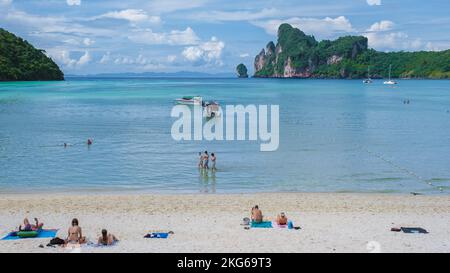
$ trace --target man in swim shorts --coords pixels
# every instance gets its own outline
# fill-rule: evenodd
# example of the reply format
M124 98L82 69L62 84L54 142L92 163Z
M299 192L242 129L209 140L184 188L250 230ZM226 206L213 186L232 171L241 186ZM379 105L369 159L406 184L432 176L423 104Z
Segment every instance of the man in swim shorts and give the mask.
M112 245L119 240L112 234L108 234L107 230L105 229L102 230L102 234L98 239L98 244L101 245Z

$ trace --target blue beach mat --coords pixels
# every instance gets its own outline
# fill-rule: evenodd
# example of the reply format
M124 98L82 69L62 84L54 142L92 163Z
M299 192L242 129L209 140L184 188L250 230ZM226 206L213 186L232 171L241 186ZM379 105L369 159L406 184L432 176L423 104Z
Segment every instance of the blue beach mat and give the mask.
M154 238L167 239L169 235L169 233L163 232L152 232L154 233L149 233L144 236L144 238Z
M257 223L257 222L252 221L251 224L251 228L270 228L274 227L272 226L272 222L270 221L265 221Z
M45 238L53 238L55 237L58 230L59 229L42 229L44 230L40 230L37 237L25 238L21 238L18 236L17 236L16 232L12 232L0 240L11 240L26 239Z

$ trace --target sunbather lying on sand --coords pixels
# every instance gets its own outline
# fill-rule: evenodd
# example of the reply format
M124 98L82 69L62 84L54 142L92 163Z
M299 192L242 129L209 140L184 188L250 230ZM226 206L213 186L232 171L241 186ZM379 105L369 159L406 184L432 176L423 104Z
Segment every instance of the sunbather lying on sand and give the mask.
M252 221L259 222L257 223L262 222L263 218L262 212L259 208L258 205L256 205L252 208L251 213L251 217Z
M75 244L82 244L86 242L86 238L82 236L82 230L80 226L78 225L78 221L75 217L72 221L72 225L68 230L68 237L66 241L66 243Z
M34 218L35 222L35 225L30 224L29 220L26 217L23 221L23 229L21 224L19 227L19 231L34 231L42 229L42 228L44 224L39 222L37 218Z
M278 225L287 225L288 221L288 220L284 212L283 212L277 216L277 220L276 221Z
M112 234L108 234L107 230L105 229L103 229L102 232L102 237L101 235L98 239L98 244L101 245L111 245L118 241L118 239Z

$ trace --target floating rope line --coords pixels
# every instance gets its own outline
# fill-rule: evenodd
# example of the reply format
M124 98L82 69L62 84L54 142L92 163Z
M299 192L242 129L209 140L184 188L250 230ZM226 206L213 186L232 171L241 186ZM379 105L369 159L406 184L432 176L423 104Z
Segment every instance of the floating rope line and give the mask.
M421 182L423 182L427 184L432 187L437 187L439 191L443 192L443 188L440 186L435 186L433 183L419 175L412 171L401 166L386 158L380 154L373 152L368 149L361 146L359 146L359 148L368 153L378 158L392 166L398 169Z

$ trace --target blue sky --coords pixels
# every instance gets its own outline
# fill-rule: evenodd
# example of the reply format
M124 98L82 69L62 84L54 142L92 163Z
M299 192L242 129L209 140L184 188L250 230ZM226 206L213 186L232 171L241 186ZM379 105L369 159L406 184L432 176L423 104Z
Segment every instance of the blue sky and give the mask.
M244 1L198 0L172 0L156 1L130 0L126 1L70 0L0 0L0 26L24 38L37 47L45 50L60 66L66 74L86 74L120 72L139 72L152 71L156 72L195 71L214 73L233 72L237 63L244 62L252 73L254 56L271 40L276 41L276 29L282 22L287 22L320 39L332 39L344 35L363 35L369 37L369 46L381 51L392 51L441 50L450 48L450 0L342 0L338 1L324 0L271 1L261 0Z

